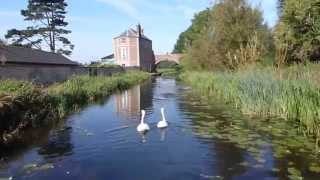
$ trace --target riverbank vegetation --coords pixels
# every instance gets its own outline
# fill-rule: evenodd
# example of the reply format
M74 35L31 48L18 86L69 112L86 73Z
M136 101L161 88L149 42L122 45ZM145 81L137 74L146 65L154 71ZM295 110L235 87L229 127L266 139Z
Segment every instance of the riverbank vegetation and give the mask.
M181 69L181 66L178 64L174 62L170 61L163 61L159 63L158 63L156 67L156 71L162 75L160 76L169 77L178 77L180 73Z
M265 68L253 67L245 71L227 72L214 73L206 72L187 72L180 77L186 82L206 96L214 96L223 100L228 103L232 103L235 107L240 109L244 114L280 117L285 120L291 120L295 122L297 126L305 135L315 137L316 139L320 138L320 128L319 124L320 120L320 100L319 79L319 74L318 70L320 66L307 66L303 67L297 66L293 66L282 71L281 74L274 68Z
M279 0L279 20L275 26L271 28L264 22L261 9L251 6L247 0L222 0L214 3L212 7L196 15L192 25L186 32L182 33L177 43L175 51L184 52L185 56L182 61L183 72L181 79L188 83L196 89L204 93L209 97L213 95L219 97L228 103L232 103L244 113L272 116L277 116L294 123L303 135L315 138L318 144L320 136L320 99L319 74L320 66L315 63L320 61L320 0L311 1L307 0L298 1L294 0ZM182 47L181 42L185 42Z
M55 122L63 118L70 113L78 110L89 103L95 102L117 90L121 90L126 89L133 85L148 79L150 76L146 73L138 71L130 71L128 72L108 77L102 76L93 77L87 76L77 76L63 83L59 83L45 88L41 87L29 82L6 80L0 81L0 117L1 121L0 132L0 144L7 143L15 140L21 130L30 127L37 127L47 125Z

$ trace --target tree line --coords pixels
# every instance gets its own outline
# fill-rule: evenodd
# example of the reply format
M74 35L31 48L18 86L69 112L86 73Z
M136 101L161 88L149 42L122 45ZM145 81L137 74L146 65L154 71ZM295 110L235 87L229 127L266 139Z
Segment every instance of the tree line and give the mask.
M183 65L188 69L208 70L221 69L238 69L249 64L263 62L268 57L272 57L274 64L279 66L295 63L306 63L312 61L318 61L320 57L320 0L278 0L278 9L279 19L275 27L270 28L265 22L262 15L262 11L258 8L251 6L247 0L218 0L211 7L195 15L191 25L185 32L181 33L176 44L173 52L185 54Z
M66 9L68 5L65 0L28 0L28 4L27 9L21 10L21 14L26 22L30 22L30 26L29 26L24 29L9 29L5 37L8 41L9 45L40 49L46 48L52 52L67 55L71 55L74 46L66 36L72 32L64 28L69 24L65 21L67 12ZM3 39L0 43L4 44Z

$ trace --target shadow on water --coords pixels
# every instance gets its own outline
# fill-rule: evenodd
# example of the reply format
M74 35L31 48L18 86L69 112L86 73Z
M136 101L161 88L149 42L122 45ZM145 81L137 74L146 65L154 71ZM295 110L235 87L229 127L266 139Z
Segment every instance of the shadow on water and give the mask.
M211 97L203 97L198 93L192 91L173 79L157 78L122 92L117 93L95 105L90 105L80 112L72 115L64 122L49 129L41 129L30 131L25 135L24 146L19 146L9 149L1 149L0 178L14 177L14 179L144 179L238 179L242 180L253 179L313 179L319 179L320 168L318 162L318 155L314 150L313 143L301 136L285 121L275 118L264 119L243 116L232 107L224 104ZM136 127L140 121L140 112L143 108L147 113L145 121L150 125L151 129L147 134L136 133ZM157 129L156 124L161 119L160 108L165 107L166 117L170 126L166 129Z

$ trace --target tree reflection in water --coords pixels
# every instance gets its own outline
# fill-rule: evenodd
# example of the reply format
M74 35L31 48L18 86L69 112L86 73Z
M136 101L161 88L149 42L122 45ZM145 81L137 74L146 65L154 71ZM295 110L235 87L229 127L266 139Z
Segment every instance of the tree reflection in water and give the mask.
M48 141L45 145L42 145L38 151L39 154L44 156L46 158L52 158L62 156L69 155L73 154L73 145L71 142L71 137L72 129L70 128L65 128L63 129L53 133L50 137Z

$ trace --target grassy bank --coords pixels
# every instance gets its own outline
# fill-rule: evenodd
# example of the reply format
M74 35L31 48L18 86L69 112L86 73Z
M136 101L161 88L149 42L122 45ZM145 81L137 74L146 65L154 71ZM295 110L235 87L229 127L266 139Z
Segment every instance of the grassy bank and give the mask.
M162 74L161 75L161 76L168 77L177 77L179 74L179 70L175 68L160 68L162 69L157 69L157 72Z
M170 61L161 61L161 62L157 64L156 69L157 72L162 74L161 75L161 76L168 77L178 77L178 75L179 75L182 68L180 65L174 62Z
M0 144L12 141L18 135L20 130L29 127L40 127L51 123L63 118L70 113L78 110L89 103L95 102L109 95L114 91L126 89L133 85L143 81L150 77L147 73L135 71L124 73L109 77L97 77L81 76L75 77L63 83L53 85L46 88L41 88L29 82L15 81L8 80L0 81L0 118L1 122L0 131Z
M308 66L294 66L286 69L278 70L271 68L250 68L236 72L222 72L218 73L202 72L187 72L181 75L181 79L202 93L208 96L212 96L220 98L226 102L234 104L238 108L245 114L269 116L277 116L298 124L298 128L306 135L316 137L317 141L320 137L320 101L319 72L320 66L316 65Z

